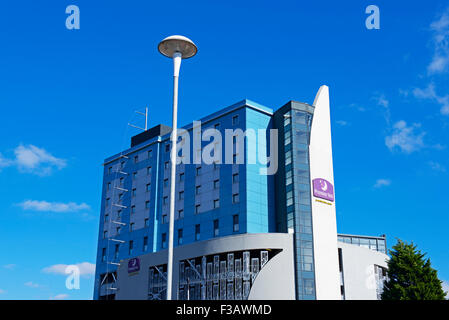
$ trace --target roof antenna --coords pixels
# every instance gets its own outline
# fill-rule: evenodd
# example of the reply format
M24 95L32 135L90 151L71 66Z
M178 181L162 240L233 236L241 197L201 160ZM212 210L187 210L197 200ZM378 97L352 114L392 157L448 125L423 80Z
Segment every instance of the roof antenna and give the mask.
M135 111L136 113L144 116L145 118L145 127L143 128L140 127L132 124L130 123L127 124L130 126L139 129L143 131L147 131L148 129L148 107L145 107L145 111L144 113L139 111Z

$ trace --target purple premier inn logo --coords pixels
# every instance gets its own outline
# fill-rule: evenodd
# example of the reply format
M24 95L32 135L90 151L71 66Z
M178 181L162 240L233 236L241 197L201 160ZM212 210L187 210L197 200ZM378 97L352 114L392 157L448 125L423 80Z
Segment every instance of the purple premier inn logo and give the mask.
M128 273L131 273L136 272L140 270L140 259L138 258L133 258L128 261Z
M333 186L330 182L326 180L321 178L318 178L313 180L313 195L316 197L330 201L334 201L334 190Z

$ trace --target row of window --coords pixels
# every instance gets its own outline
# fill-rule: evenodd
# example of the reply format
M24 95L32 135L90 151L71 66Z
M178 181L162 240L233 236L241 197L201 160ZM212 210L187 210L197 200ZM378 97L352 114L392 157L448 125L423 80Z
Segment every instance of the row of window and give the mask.
M233 223L233 232L239 232L239 215L232 215ZM219 219L215 219L213 222L213 236L218 238L219 234ZM201 237L201 228L200 224L195 224L195 241L199 241ZM162 232L161 239L161 249L165 249L167 246L167 234ZM183 230L181 227L178 231L177 244L182 246L183 242ZM134 240L130 240L128 247L128 254L131 255L133 254L134 246ZM143 237L143 250L145 253L148 249L148 236ZM119 255L119 244L115 244L114 251L114 259L118 259ZM102 262L106 262L106 248L102 248ZM107 236L107 231L105 231L105 239Z

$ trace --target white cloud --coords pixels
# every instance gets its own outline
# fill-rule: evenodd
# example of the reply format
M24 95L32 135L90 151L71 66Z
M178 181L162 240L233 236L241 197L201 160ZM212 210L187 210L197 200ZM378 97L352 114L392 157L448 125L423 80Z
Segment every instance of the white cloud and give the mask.
M17 205L26 210L36 211L59 212L76 212L82 210L89 210L90 206L85 203L78 204L73 202L64 203L56 202L52 202L33 200L27 200Z
M446 299L449 299L449 282L447 281L442 281L442 287L444 292L446 292Z
M376 181L376 182L374 186L375 188L379 188L384 186L388 186L391 185L391 180L387 179L379 179L377 180Z
M70 296L67 294L59 294L57 295L56 295L52 297L49 298L49 300L64 300L68 298Z
M449 8L447 8L445 12L436 20L431 23L430 28L433 33L432 41L433 45L433 56L431 61L427 68L428 74L434 74L446 72L449 68Z
M382 95L375 96L374 99L375 101L376 99L377 104L386 108L390 107L389 106L389 102L386 98L384 94L380 94Z
M347 121L341 120L337 120L336 123L341 126L347 126L349 123Z
M416 133L415 130L420 128L421 124L412 124L411 126L407 126L407 123L403 120L396 122L393 126L393 133L385 138L385 145L389 148L391 152L398 148L403 152L408 154L419 150L425 146L424 144L423 137L425 136L425 132Z
M42 148L37 147L33 145L24 145L20 144L14 151L15 158L7 159L0 153L0 169L7 167L15 166L22 172L35 174L41 176L45 176L50 175L53 171L55 169L59 170L63 168L67 165L67 161L65 159L57 158Z
M78 267L81 276L90 276L95 274L95 264L94 264L87 262L81 262L83 263L78 263L74 265L60 264L53 265L45 268L42 270L44 273L48 273L66 275L66 268L70 266L74 266Z
M9 264L2 266L6 269L13 270L16 266L16 264Z
M35 288L41 287L42 286L36 283L34 283L30 281L23 284L28 287Z
M428 163L431 168L432 169L436 171L442 172L446 172L446 168L444 166L437 162L433 161L429 161Z
M441 109L440 110L441 114L445 115L449 115L449 95L441 96L438 95L435 90L435 85L431 82L427 87L423 89L419 88L415 88L413 91L413 95L417 98L430 100L436 102L440 105Z

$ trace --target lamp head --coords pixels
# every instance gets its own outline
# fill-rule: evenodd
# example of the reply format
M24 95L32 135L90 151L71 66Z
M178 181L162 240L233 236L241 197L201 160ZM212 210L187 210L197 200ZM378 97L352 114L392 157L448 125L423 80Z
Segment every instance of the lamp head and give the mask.
M195 44L191 40L186 37L178 35L174 35L166 38L161 41L158 46L158 49L160 53L167 57L172 58L176 52L180 53L182 59L186 59L194 56L197 52L197 48Z

